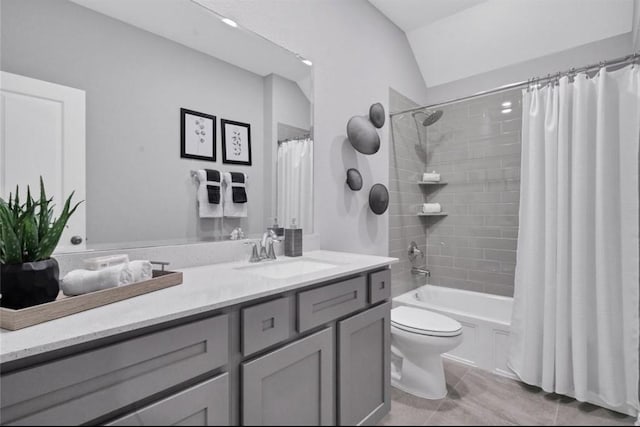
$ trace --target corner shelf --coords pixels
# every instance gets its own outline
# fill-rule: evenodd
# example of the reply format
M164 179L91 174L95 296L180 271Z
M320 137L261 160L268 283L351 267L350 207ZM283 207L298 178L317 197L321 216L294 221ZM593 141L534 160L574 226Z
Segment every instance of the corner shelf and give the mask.
M438 181L418 181L417 184L420 185L446 185L447 183L448 182Z
M446 216L449 214L445 212L438 212L436 213L418 213L415 215L420 216Z

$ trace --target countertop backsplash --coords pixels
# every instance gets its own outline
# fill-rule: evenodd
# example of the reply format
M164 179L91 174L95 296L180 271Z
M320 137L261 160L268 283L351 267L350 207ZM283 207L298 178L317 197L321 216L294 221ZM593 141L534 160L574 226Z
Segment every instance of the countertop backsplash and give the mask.
M165 268L171 270L218 263L248 260L251 253L251 246L244 244L248 241L256 241L256 239L246 239L244 240L209 242L201 242L186 244L107 250L98 250L73 253L62 253L53 255L59 264L61 278L71 270L84 268L83 260L89 258L120 254L127 254L131 260L141 259L171 263ZM304 251L320 250L319 236L315 234L304 235ZM277 256L282 256L285 250L282 242L274 246Z

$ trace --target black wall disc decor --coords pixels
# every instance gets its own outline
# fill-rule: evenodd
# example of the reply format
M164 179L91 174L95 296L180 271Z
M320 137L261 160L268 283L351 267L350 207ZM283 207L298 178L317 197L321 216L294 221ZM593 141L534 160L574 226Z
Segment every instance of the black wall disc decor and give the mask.
M378 215L382 215L387 209L389 204L389 194L387 188L382 184L377 183L373 186L370 191L369 196L369 204L371 209L374 213Z
M383 105L380 103L376 103L371 105L369 112L369 118L373 125L377 128L382 128L385 122L385 111Z
M348 121L347 128L347 136L353 147L360 153L368 155L374 154L380 149L380 139L375 127L366 117L360 116L354 116Z
M362 188L363 184L363 180L361 174L357 169L351 168L347 170L347 175L346 182L349 187L352 191L358 191Z

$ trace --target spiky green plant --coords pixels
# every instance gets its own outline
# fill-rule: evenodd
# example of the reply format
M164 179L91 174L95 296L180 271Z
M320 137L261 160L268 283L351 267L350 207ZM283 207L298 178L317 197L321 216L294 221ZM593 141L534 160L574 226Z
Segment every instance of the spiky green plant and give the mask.
M53 217L53 198L47 198L43 181L40 176L40 193L39 200L33 199L29 186L27 190L26 203L20 204L19 188L17 186L15 195L10 194L8 203L0 197L0 264L17 264L48 259L55 249L70 217L82 202L78 202L72 209L71 202L74 192L68 197L58 218Z

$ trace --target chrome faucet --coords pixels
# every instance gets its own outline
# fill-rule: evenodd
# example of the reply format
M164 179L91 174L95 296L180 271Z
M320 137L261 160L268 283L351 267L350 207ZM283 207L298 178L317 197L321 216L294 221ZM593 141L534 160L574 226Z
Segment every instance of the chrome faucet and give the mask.
M276 257L273 245L277 237L276 233L271 228L262 235L260 254L261 259L268 259L275 260Z
M252 245L252 253L250 257L249 262L252 263L260 262L262 260L261 259L258 253L257 244L256 242L252 242L248 241L250 242L245 242L246 245Z
M431 277L431 272L427 269L425 265L418 267L417 268L414 264L418 258L424 259L425 256L423 251L419 249L415 241L412 241L409 246L408 251L408 255L412 265L411 273L415 275L422 275L427 277Z
M430 278L431 276L431 271L423 267L412 267L411 269L411 273L415 275L419 275L424 276Z
M424 258L424 254L422 250L421 251L415 241L411 241L408 250L408 255L411 262L414 263L418 257Z
M277 259L274 248L274 243L277 239L277 236L273 230L267 230L263 235L261 240L257 242L247 242L245 243L253 245L252 252L250 257L249 262L254 263L259 262L263 260L273 260Z

